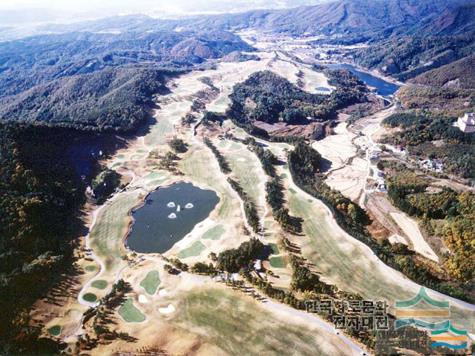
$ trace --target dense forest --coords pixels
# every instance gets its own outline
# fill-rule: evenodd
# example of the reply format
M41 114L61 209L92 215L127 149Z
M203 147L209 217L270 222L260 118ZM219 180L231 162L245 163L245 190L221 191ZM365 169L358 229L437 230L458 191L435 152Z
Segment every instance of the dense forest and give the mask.
M475 253L474 237L475 233L475 194L468 191L459 193L447 188L442 189L438 192L429 193L427 189L430 184L428 180L407 169L391 166L387 169L388 175L388 195L394 205L408 214L419 218L429 234L441 236L450 251L446 258L445 266L450 275L454 278L466 282L473 281L475 277L475 261L473 257Z
M79 209L84 200L82 184L71 166L67 164L65 153L74 134L66 130L35 127L4 126L0 125L0 215L2 220L0 226L0 292L1 296L0 352L8 354L25 353L38 354L43 347L50 350L57 346L44 340L37 341L40 330L29 326L28 310L32 303L54 285L60 281L62 272L74 273L72 254L74 239L80 232Z
M167 78L180 73L176 71L155 69L148 66L124 66L106 69L88 74L72 76L56 80L40 85L14 96L0 98L0 121L7 122L11 121L38 124L94 130L116 130L123 131L135 129L146 121L151 115L151 111L154 106L153 95L166 92L165 82Z
M439 115L428 112L419 112L407 111L392 115L384 120L383 124L392 127L399 127L401 130L385 137L384 142L401 145L407 148L410 154L420 158L440 159L444 164L444 172L451 173L466 178L475 179L475 135L462 132L459 128L452 126L456 118ZM437 145L433 142L440 142ZM443 141L443 145L439 144Z
M386 40L378 41L369 47L355 52L354 56L357 63L367 68L377 68L386 74L391 75L400 80L407 80L434 68L437 68L469 55L475 51L475 35L473 32L463 34L454 36L412 36L392 37Z
M291 125L300 125L315 121L322 122L336 118L337 110L358 102L366 101L366 87L357 78L347 71L327 71L326 73L329 78L329 83L337 88L329 95L323 95L311 94L302 90L284 78L270 71L254 72L247 80L234 86L233 91L230 96L231 104L227 114L235 123L251 132L255 129L253 124L258 121L270 124L281 122Z
M435 69L429 71L410 80L411 83L440 87L444 87L463 89L475 89L475 55L471 55L459 60Z

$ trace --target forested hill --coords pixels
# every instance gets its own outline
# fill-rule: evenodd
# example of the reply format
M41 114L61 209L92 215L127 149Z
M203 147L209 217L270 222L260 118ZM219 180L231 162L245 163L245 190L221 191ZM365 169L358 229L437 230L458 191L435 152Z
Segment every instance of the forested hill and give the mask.
M167 90L164 84L167 78L177 75L178 71L155 69L151 66L135 65L125 65L127 66L112 67L96 72L57 79L34 87L14 96L0 98L0 120L6 122L17 122L95 130L107 130L130 131L151 116L151 110L154 105L153 94L164 94Z
M78 32L55 35L42 35L0 44L0 122L19 122L93 129L131 130L146 119L152 104L152 95L163 92L165 79L179 70L187 69L206 60L218 58L235 51L252 51L252 48L235 35L221 31L211 31L206 33L163 31L154 32L109 34Z
M420 75L411 80L412 83L424 85L428 85L438 87L443 87L475 90L475 54L454 62L443 66Z

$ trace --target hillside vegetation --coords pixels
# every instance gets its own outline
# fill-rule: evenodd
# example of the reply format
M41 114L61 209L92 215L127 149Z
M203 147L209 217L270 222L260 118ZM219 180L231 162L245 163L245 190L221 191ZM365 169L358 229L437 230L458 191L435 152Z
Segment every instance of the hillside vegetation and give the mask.
M431 70L412 79L410 82L415 84L439 87L443 87L461 89L475 89L475 54L467 57L441 67L436 69Z
M424 159L429 158L442 160L444 166L444 171L465 178L475 179L475 135L462 132L457 128L452 125L456 118L450 117L446 117L428 112L422 113L416 113L409 111L392 115L384 120L383 124L393 127L399 127L401 130L385 138L384 141L393 144L401 145L407 148L409 154Z
M400 209L410 215L420 218L429 234L441 236L450 251L446 257L445 266L448 272L453 278L466 282L472 281L475 277L475 261L472 257L475 253L475 248L473 238L475 234L475 215L473 209L475 205L475 194L467 191L459 193L446 188L436 193L428 193L429 181L418 176L414 172L400 168L388 170L392 171L388 180L388 194L392 202Z
M366 101L367 88L357 78L347 71L328 71L329 83L337 88L329 95L320 95L307 93L284 78L270 71L255 72L245 81L234 86L231 97L231 105L228 111L229 117L237 124L251 131L255 130L254 125L257 121L269 124L274 124L281 122L290 125L303 125L313 122L322 122L335 119L338 110L355 103Z
M204 33L184 33L161 31L152 33L147 32L140 34L129 32L117 34L103 34L83 32L76 32L57 35L43 35L15 41L0 43L0 122L18 122L92 129L111 129L124 131L137 128L148 117L153 106L153 94L164 94L166 79L180 71L208 59L218 58L237 50L253 50L238 37L230 33L219 31Z
M399 37L392 37L378 41L372 44L367 48L357 50L354 54L355 61L359 64L367 68L375 68L386 74L391 75L400 80L407 80L434 68L437 68L469 55L475 51L475 32L454 36L429 36L424 32L424 36L414 35Z
M154 106L153 95L166 92L165 81L170 77L180 72L174 71L155 69L150 66L122 66L107 68L103 70L91 73L62 78L38 85L17 95L6 97L0 99L0 121L40 124L87 129L102 129L127 131L135 128L151 116L151 110Z
M84 201L80 182L72 168L65 163L66 148L74 135L72 132L50 128L6 127L0 124L0 263L1 267L0 278L0 307L2 311L0 318L0 353L9 354L41 354L45 352L52 353L56 348L53 342L49 342L44 339L37 340L41 332L39 328L29 326L28 310L33 302L40 297L52 286L61 281L63 272L75 273L72 261L73 238L79 231L80 225L78 221L79 209Z

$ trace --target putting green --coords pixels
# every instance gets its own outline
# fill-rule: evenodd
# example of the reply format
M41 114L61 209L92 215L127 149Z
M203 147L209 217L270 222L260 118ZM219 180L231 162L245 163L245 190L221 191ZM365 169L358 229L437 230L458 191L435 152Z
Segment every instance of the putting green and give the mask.
M59 336L61 332L62 328L60 325L54 325L48 329L49 334L53 336Z
M134 306L133 301L132 299L127 299L119 309L118 312L121 317L127 322L143 322L145 319L145 315L138 309Z
M195 256L199 256L201 252L205 250L206 246L201 243L200 241L196 241L189 247L179 252L178 255L179 258L185 258Z
M159 284L160 284L159 272L155 270L151 271L149 271L144 279L140 282L140 286L145 289L145 290L149 295L153 295L155 294Z
M97 300L97 296L95 294L91 293L87 293L83 295L83 299L86 301L91 302L95 302Z
M85 267L85 270L89 272L97 271L96 270L96 266L92 265L89 265Z
M99 289L105 289L107 286L107 281L103 280L96 280L91 283L92 287Z
M225 229L223 225L217 225L212 228L208 230L202 235L202 239L219 240L225 231Z
M275 268L283 268L287 265L286 264L283 258L283 257L278 256L276 257L271 257L269 260L271 266Z

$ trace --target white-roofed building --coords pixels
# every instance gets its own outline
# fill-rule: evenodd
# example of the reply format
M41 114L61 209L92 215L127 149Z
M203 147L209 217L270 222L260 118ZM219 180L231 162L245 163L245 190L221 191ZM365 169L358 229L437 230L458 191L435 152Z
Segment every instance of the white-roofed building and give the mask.
M475 113L467 113L463 116L458 118L457 125L462 132L466 133L470 133L475 132Z

